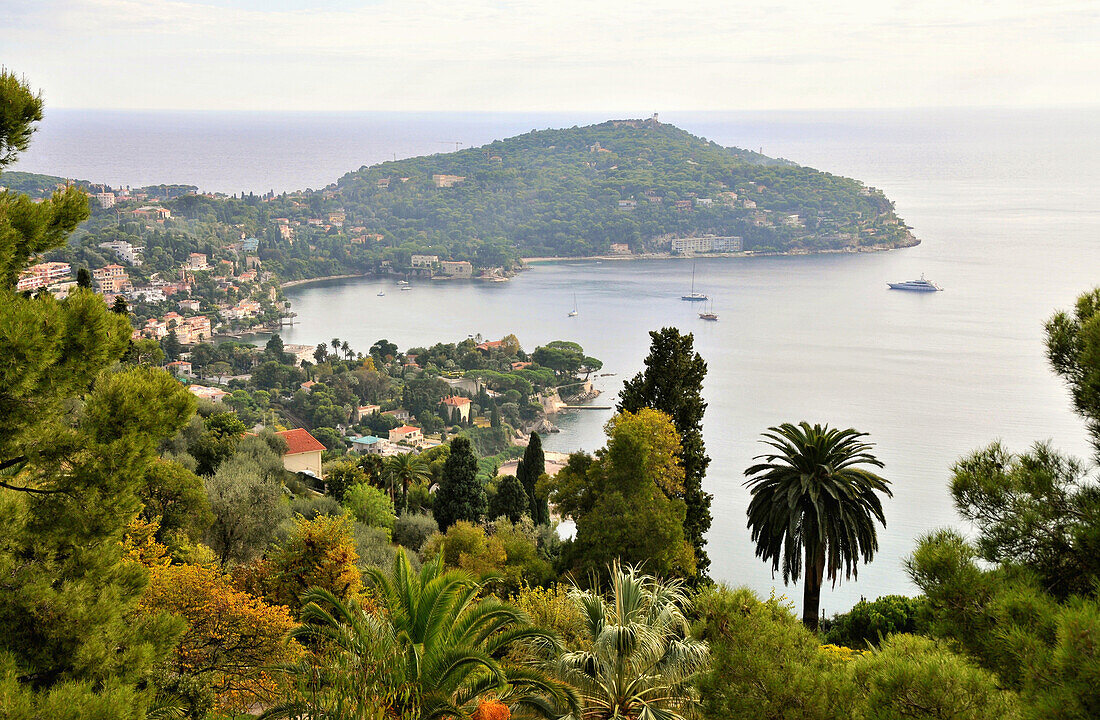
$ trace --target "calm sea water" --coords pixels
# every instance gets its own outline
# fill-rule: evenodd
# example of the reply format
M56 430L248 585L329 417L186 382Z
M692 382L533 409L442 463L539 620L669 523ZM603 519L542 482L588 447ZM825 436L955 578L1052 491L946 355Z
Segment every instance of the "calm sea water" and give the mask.
M315 343L337 336L362 349L383 336L403 347L482 334L490 339L515 331L526 348L558 338L577 340L615 376L597 379L610 405L623 379L640 370L652 329L672 324L692 333L707 363L705 438L713 462L705 485L715 496L709 546L715 577L766 592L782 583L754 556L745 525L743 470L760 450L759 432L782 421L824 422L869 431L895 490L876 561L859 572L859 579L822 593L826 612L843 611L862 596L913 592L901 564L919 535L939 526L958 524L946 487L952 462L996 438L1019 450L1040 439L1082 457L1089 455L1086 434L1043 356L1042 322L1100 281L1100 132L1093 112L807 113L661 116L697 134L860 179L885 190L922 242L919 247L891 253L698 261L696 286L713 297L719 323L700 321L697 306L678 300L690 282L691 262L564 262L536 267L507 284L423 283L405 293L390 285L380 299L377 280L334 283L291 290L300 324L284 332L285 341ZM582 124L599 118L533 116L231 116L169 115L112 116L54 113L20 169L129 183L182 182L231 191L320 186L352 167L392 156L447 149L436 141L477 143L536 127ZM552 450L594 449L602 444L606 411L565 414L546 444ZM923 273L946 289L931 295L887 291L885 282L915 278ZM575 292L581 315L567 318Z

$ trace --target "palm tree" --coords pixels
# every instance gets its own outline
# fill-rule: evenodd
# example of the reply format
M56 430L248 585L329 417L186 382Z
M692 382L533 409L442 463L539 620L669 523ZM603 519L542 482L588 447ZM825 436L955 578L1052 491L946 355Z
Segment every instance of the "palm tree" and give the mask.
M403 549L399 549L391 572L385 573L376 568L368 570L379 611L369 612L353 599L344 603L327 591L315 589L306 593L301 625L290 634L307 647L325 647L316 665L300 664L289 669L298 682L299 692L293 700L267 711L265 718L357 718L381 716L433 720L440 718L469 718L481 702L491 699L549 718L580 712L575 690L532 668L508 664L502 658L525 643L555 647L555 637L530 625L523 613L491 596L479 598L483 587L462 571L443 571L441 555L414 573Z
M691 604L682 581L663 583L630 567L622 568L616 562L611 569L611 597L606 599L596 591L583 591L574 585L570 594L582 614L591 648L562 654L553 665L561 679L579 689L584 708L582 715L573 715L571 720L609 720L614 719L683 720L696 703L692 680L709 662L709 645L689 637L689 624L685 614Z
M402 511L407 511L408 490L411 484L429 479L431 475L427 464L421 456L411 452L391 456L385 460L385 469L390 479L391 500L393 496L394 482L400 481L402 487L401 506Z
M346 341L342 341L341 347L345 358L350 360L352 356L351 348L349 342L345 340Z
M748 509L748 522L758 557L772 561L773 573L782 566L784 582L796 581L805 570L803 621L808 628L816 631L823 575L835 584L842 569L846 579L856 576L859 560L869 563L878 547L875 520L886 526L879 492L892 497L888 481L858 465L882 468L883 464L869 452L873 445L862 441L866 433L802 422L797 426L787 423L763 433L764 443L775 449L753 459L765 461L745 470L752 497Z

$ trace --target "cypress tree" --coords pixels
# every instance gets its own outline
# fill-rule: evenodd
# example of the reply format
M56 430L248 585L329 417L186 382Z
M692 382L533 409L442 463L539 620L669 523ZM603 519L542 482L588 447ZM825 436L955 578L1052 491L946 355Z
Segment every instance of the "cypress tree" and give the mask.
M537 481L545 472L545 458L541 443L541 439L537 432L532 432L522 460L518 463L516 476L522 485L528 498L530 516L536 525L549 524L549 511L548 502L545 497L539 497L536 487Z
M491 507L490 518L506 517L512 523L518 522L523 515L529 512L529 502L528 497L522 485L514 475L508 475L500 479Z
M115 313L124 315L129 313L127 303L124 297L118 294L115 299L111 309Z
M706 454L702 433L702 421L707 405L701 398L702 385L707 369L706 363L694 349L692 333L681 335L678 329L669 327L649 332L652 340L650 352L645 361L645 370L624 384L616 411L636 412L645 407L661 410L671 417L682 442L680 458L684 469L684 491L682 497L686 505L685 536L695 548L697 572L704 577L710 562L705 550L705 535L712 522L710 510L712 496L701 488L710 459Z
M76 277L76 282L78 287L86 289L91 289L92 285L92 275L86 267L80 267L77 272Z
M477 461L468 438L460 436L451 441L449 455L443 466L441 482L433 504L433 514L441 530L445 531L457 520L466 520L473 523L482 522L487 512L487 498L484 486L477 476L478 468Z

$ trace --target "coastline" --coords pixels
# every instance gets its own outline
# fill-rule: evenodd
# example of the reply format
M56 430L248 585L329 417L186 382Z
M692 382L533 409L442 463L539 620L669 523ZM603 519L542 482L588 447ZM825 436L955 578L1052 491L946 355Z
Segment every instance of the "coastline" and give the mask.
M525 265L536 264L544 264L573 261L622 261L687 259L696 260L714 258L740 258L819 255L824 254L850 254L883 252L914 247L920 244L920 240L914 237L912 242L888 246L877 245L834 249L778 251L770 252L756 252L752 251L674 255L668 252L653 253L580 256L542 257L520 258Z
M360 274L341 274L280 282L280 289L284 289L296 287L332 280L337 280L367 277L371 275L364 272Z

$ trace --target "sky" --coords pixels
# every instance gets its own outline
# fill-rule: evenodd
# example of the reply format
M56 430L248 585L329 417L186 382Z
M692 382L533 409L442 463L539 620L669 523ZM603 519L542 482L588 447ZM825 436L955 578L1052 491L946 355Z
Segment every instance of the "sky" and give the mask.
M652 1L648 0L315 0L0 0L0 63L40 88L50 108L348 111L701 111L995 106L1036 107L1093 105L1100 102L1100 0L803 0L784 2L729 0Z

